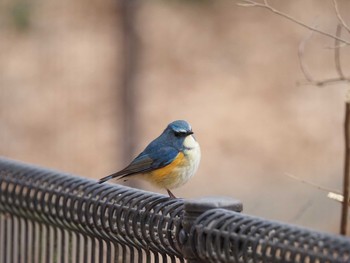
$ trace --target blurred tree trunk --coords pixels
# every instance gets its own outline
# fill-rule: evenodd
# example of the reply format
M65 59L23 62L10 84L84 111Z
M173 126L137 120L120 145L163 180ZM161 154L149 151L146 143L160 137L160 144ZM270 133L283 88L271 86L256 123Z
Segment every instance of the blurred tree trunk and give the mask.
M345 148L345 155L344 166L343 189L343 199L341 217L341 223L340 234L345 235L347 234L348 213L349 205L349 197L350 191L349 187L350 181L350 103L347 101L345 105L345 117L344 126Z
M137 116L136 78L139 62L139 49L140 47L136 31L136 18L137 8L139 3L138 0L120 0L121 16L122 45L122 60L123 66L121 80L121 92L122 120L122 132L122 141L123 163L128 164L135 153L135 148L137 141Z

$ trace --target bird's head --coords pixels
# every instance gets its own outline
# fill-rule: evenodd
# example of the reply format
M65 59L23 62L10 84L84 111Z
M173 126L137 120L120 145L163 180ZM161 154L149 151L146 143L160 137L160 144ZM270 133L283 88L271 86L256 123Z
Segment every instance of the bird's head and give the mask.
M192 128L189 123L183 120L177 120L173 122L172 122L167 126L166 130L171 133L176 137L180 138L184 138L188 136L193 134Z

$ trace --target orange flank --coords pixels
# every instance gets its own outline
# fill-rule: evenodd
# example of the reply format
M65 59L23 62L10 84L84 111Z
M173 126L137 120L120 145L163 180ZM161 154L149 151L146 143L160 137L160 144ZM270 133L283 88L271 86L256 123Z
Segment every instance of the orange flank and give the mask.
M186 165L187 161L184 155L184 153L180 152L179 153L175 158L172 163L169 164L164 167L161 168L153 171L147 174L149 181L160 187L164 187L166 188L171 185L176 184L181 178L180 172L182 167Z

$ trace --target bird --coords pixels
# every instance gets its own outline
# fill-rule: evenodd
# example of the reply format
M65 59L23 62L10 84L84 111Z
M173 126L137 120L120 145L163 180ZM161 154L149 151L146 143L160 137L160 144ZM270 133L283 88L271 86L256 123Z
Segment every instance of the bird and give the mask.
M195 137L190 124L184 120L176 120L167 125L167 126L160 136L155 139L123 169L119 171L102 178L98 181L100 184L114 178L124 178L137 177L145 180L160 188L166 189L170 198L177 198L170 190L177 188L185 184L197 171L201 157L201 152L199 144Z

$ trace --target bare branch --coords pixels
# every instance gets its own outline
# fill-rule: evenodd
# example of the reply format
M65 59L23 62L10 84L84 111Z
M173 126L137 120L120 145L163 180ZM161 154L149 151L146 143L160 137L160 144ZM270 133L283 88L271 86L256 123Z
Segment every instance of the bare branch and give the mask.
M306 43L310 40L314 32L315 31L310 31L310 35L309 33L300 43L298 49L298 54L300 66L303 73L305 77L308 82L314 82L314 80L308 70L306 65L304 61L304 52Z
M350 78L346 78L342 79L338 78L331 78L323 80L303 81L299 81L298 84L301 85L312 85L320 87L328 86L329 85L333 85L337 84L341 82L350 83Z
M350 33L350 28L344 20L341 15L339 11L337 0L333 0L333 1L335 12L339 21L344 28Z
M332 189L322 186L310 181L303 179L291 174L287 173L285 173L285 175L295 180L308 185L324 192L327 192L327 196L328 198L336 201L342 203L344 202L344 196L337 190ZM346 202L347 206L350 206L350 198L347 203Z
M245 3L237 3L238 6L245 7L252 7L257 6L255 4Z
M350 78L346 78L342 73L342 70L340 64L339 52L339 48L335 50L335 61L337 70L339 77L326 79L322 80L316 80L314 79L309 71L307 66L304 60L304 57L305 47L307 43L311 38L313 35L314 31L310 31L310 35L309 33L300 43L298 49L298 56L301 70L306 80L306 82L302 83L298 83L305 85L305 84L318 86L320 87L332 84L336 84L340 82L350 82ZM335 39L337 45L339 41ZM314 26L315 28L318 26Z
M285 175L291 178L300 182L311 186L325 192L329 192L337 194L339 194L341 193L337 190L336 190L321 186L317 184L306 180L298 177L294 175L289 173L285 173Z
M347 44L341 43L341 44L336 45L338 46L326 46L325 49L330 49L343 48L349 46Z
M307 24L287 14L276 9L270 5L269 4L267 0L266 0L262 3L250 0L244 0L242 1L244 2L239 5L241 6L245 4L249 4L245 7L258 7L266 9L293 22L303 27L320 34L331 38L336 39L340 42L350 45L350 42L335 35L325 32Z
M345 79L345 77L343 73L340 61L340 48L335 48L334 53L335 64L336 70L340 79ZM339 23L336 30L336 34L339 38L341 35L342 26ZM336 47L339 46L339 42L336 38L335 40L335 45ZM334 0L335 2L337 1L335 0Z

